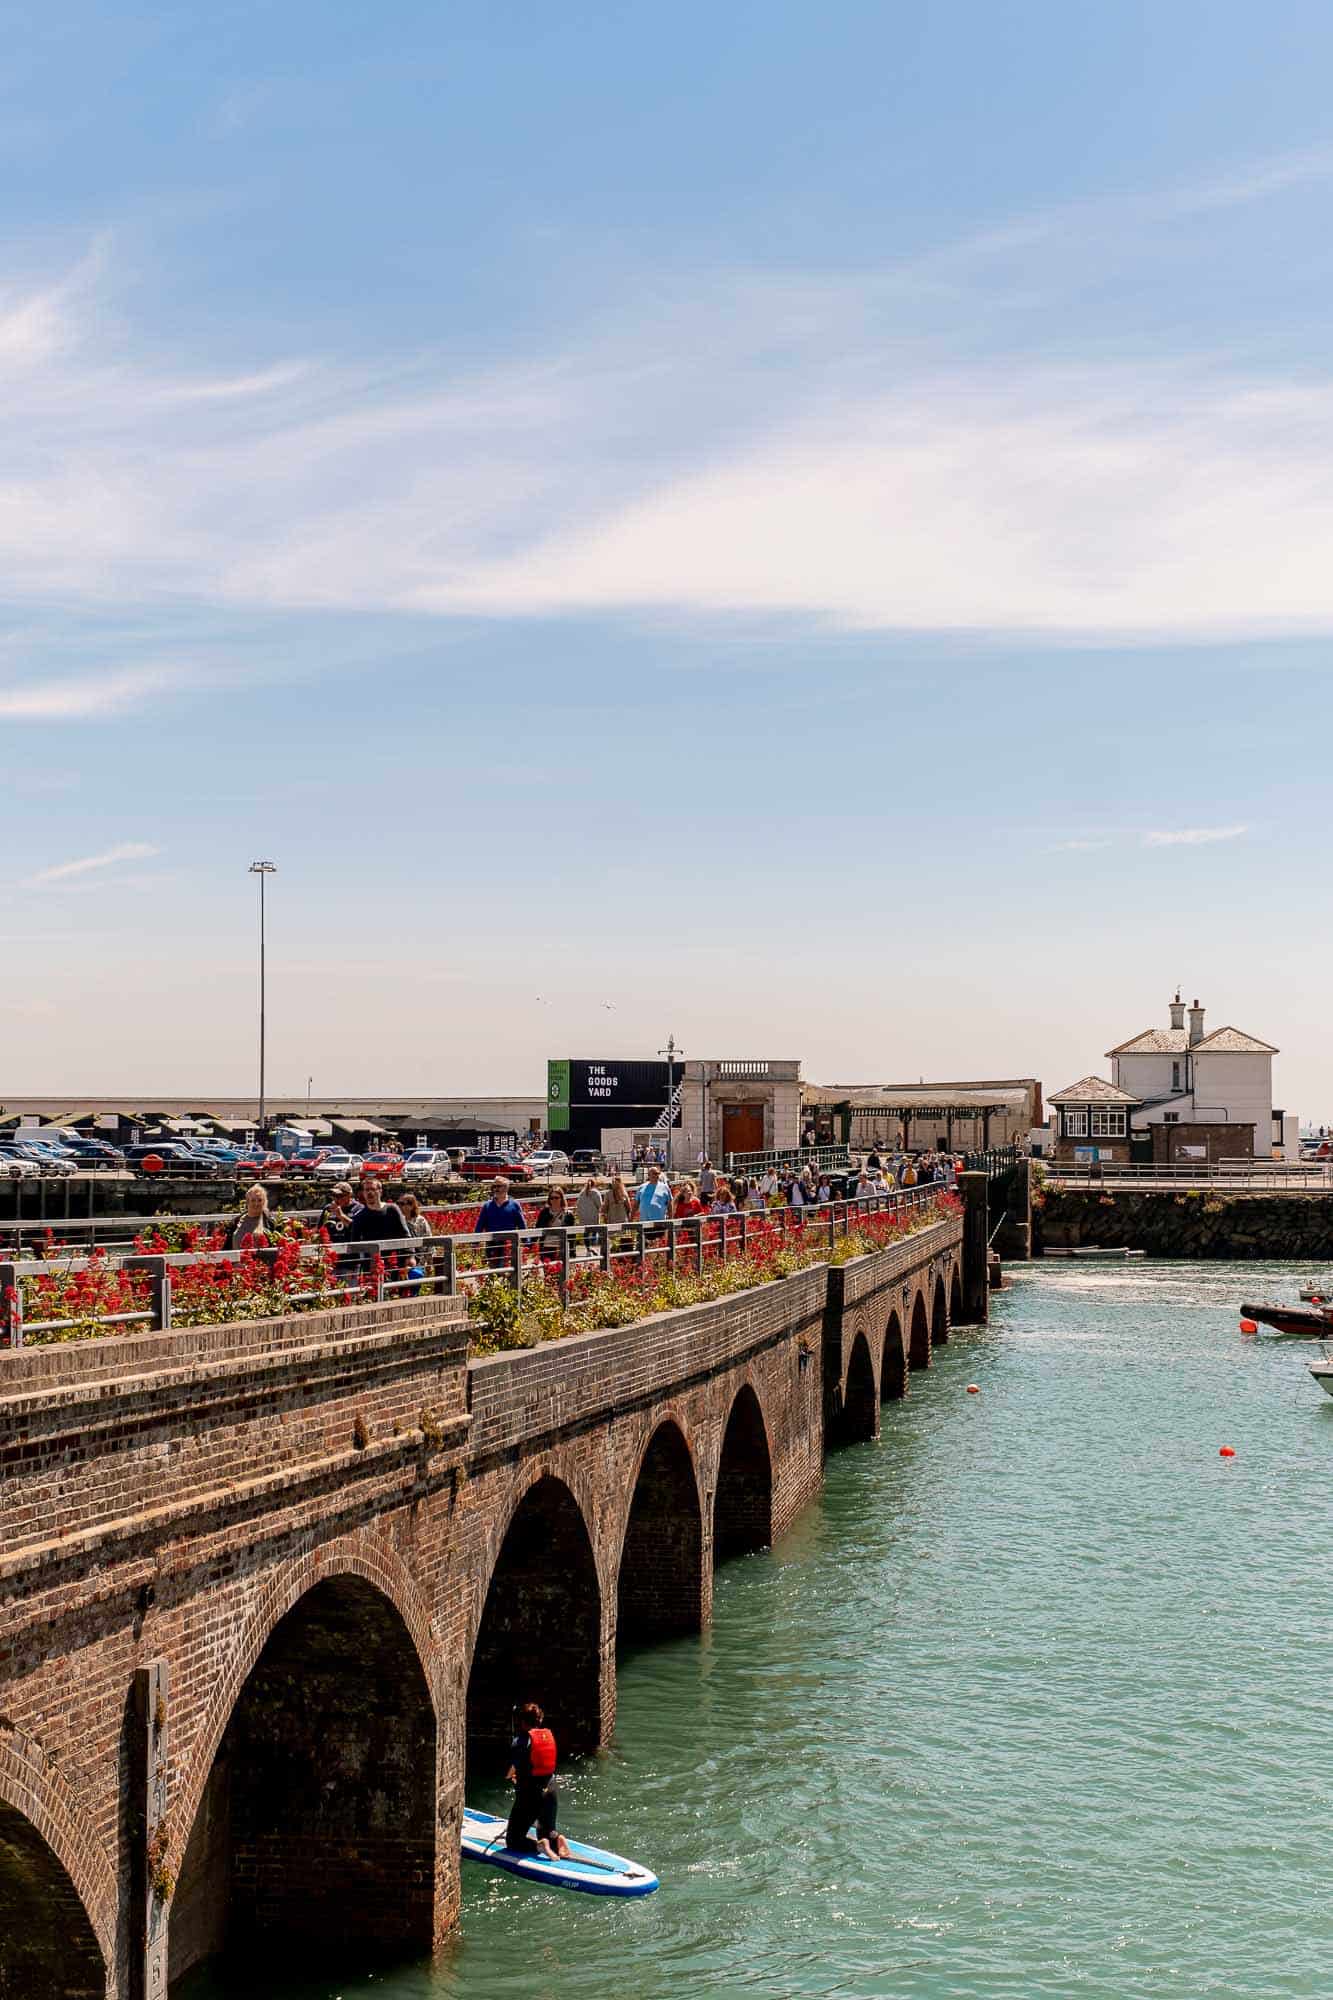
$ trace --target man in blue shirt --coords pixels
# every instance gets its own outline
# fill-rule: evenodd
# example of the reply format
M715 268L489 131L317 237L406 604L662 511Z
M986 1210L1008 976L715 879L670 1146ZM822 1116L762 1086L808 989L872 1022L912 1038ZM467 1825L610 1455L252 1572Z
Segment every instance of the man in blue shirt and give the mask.
M491 1195L480 1211L475 1233L494 1236L521 1231L527 1226L520 1203L510 1197L508 1180L500 1175L492 1184ZM487 1263L500 1266L506 1261L505 1246L497 1242L487 1248Z
M660 1168L656 1164L648 1166L646 1178L637 1191L639 1221L646 1223L661 1223L669 1218L671 1206L671 1193L670 1186Z

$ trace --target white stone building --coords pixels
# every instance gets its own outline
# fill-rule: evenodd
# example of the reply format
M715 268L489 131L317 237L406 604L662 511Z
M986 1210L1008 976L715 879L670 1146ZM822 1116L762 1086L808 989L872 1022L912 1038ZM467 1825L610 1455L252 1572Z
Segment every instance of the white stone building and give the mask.
M1283 1112L1274 1112L1272 1070L1277 1047L1231 1025L1205 1032L1205 1012L1197 999L1187 1011L1178 991L1169 1006L1169 1027L1146 1029L1108 1051L1114 1085L1137 1101L1131 1117L1131 1132L1151 1133L1153 1125L1235 1126L1238 1139L1233 1157L1249 1155L1264 1159L1283 1144ZM1225 1152L1225 1136L1220 1134L1208 1147L1209 1153ZM1244 1138L1252 1130L1252 1143Z

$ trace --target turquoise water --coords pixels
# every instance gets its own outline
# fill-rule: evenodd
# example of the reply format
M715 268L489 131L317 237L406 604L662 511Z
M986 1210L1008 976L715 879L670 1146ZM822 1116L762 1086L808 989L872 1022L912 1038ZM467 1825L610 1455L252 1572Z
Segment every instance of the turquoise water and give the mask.
M730 1565L719 1575L713 1631L627 1660L614 1747L566 1778L561 1825L648 1862L664 1884L647 1902L619 1904L534 1889L486 1868L465 1866L462 1935L439 1964L301 1984L251 1971L228 1988L207 1977L189 1990L291 2000L626 2000L663 1995L995 2000L1333 1994L1333 1900L1325 1887L1333 1807L1328 1720L1333 1606L1328 1574L1333 1406L1304 1371L1316 1349L1240 1340L1235 1302L1256 1292L1295 1296L1295 1267L1161 1265L1019 1273L986 1331L958 1336L903 1404L885 1407L882 1439L833 1458L824 1492L775 1551Z

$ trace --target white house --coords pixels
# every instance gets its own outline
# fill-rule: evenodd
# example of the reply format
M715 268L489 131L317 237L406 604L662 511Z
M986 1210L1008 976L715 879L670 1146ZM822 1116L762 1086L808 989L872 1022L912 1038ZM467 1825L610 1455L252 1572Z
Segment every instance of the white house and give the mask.
M1146 1029L1106 1052L1112 1066L1111 1084L1123 1109L1132 1157L1157 1160L1214 1160L1243 1157L1271 1158L1275 1144L1282 1152L1295 1121L1273 1106L1272 1065L1277 1047L1231 1025L1205 1032L1205 1013L1197 999L1187 1011L1178 991L1169 1006L1169 1027ZM1099 1079L1088 1078L1048 1101L1066 1105L1060 1116L1076 1127ZM1063 1150L1073 1150L1069 1142L1091 1131L1090 1115L1079 1131L1062 1129ZM1107 1157L1119 1157L1119 1149L1107 1149Z

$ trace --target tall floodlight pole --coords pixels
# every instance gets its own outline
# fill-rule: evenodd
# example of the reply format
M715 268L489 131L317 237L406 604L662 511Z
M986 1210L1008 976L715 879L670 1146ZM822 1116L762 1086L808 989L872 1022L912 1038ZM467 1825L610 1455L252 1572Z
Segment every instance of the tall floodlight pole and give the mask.
M261 1140L265 1128L266 1110L265 1066L266 1050L265 878L276 871L276 864L266 860L258 860L251 864L248 872L259 877L259 971L260 975L258 1124Z

